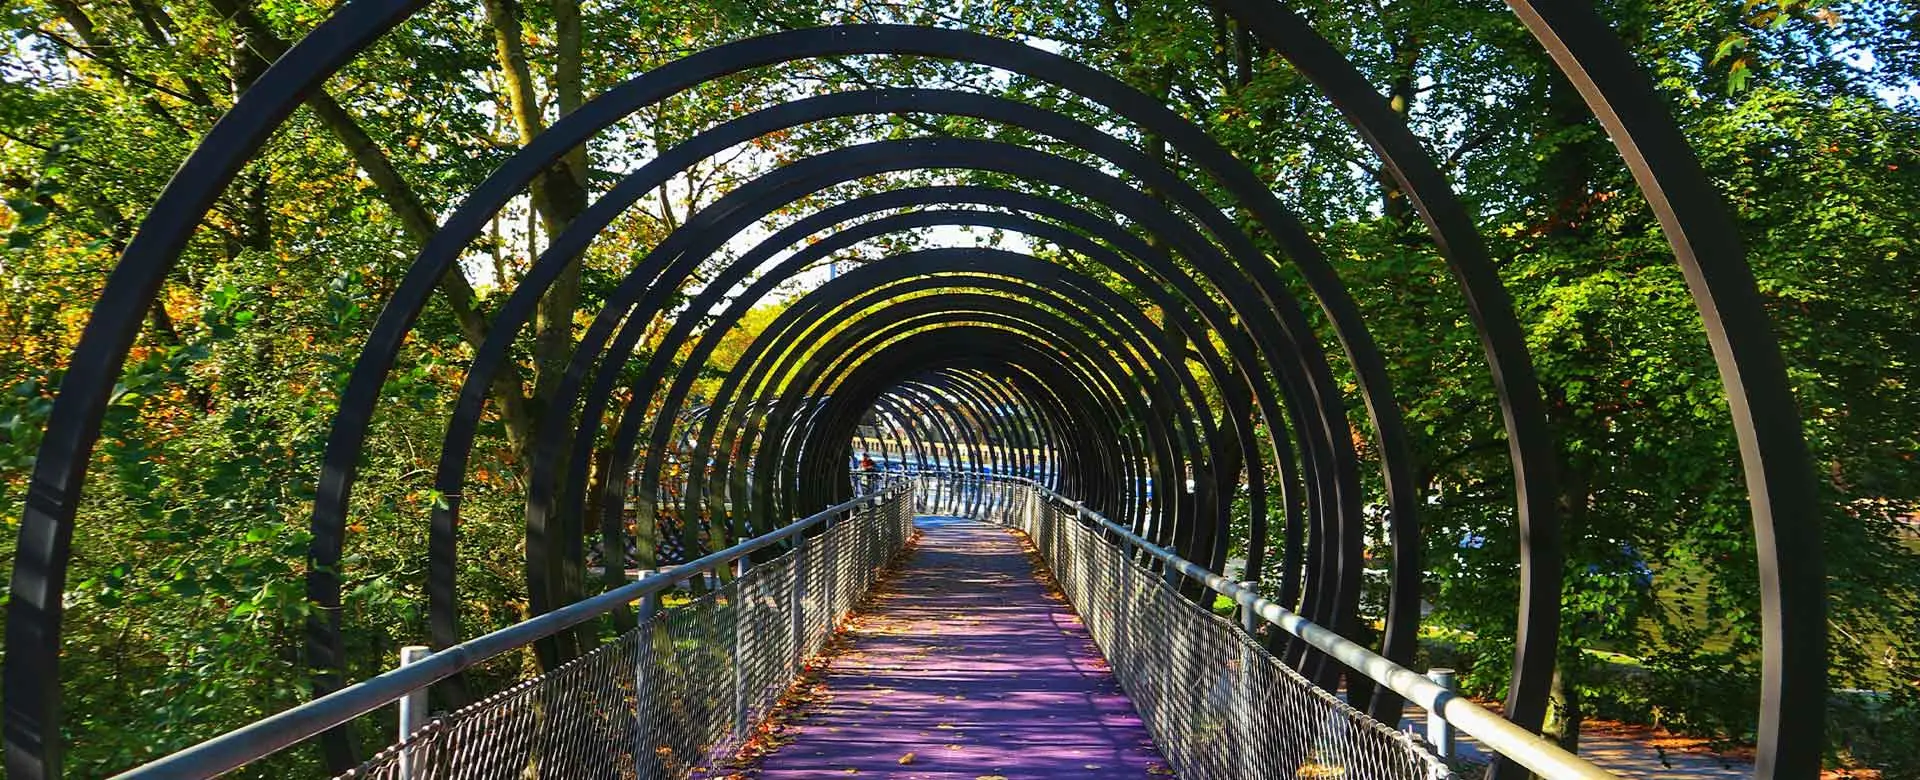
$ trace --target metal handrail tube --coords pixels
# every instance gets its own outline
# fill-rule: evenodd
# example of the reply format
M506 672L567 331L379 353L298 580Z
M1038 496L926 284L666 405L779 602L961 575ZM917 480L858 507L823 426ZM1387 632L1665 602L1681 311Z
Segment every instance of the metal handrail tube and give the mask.
M1043 485L1023 477L1008 475L1001 478L1026 482L1051 500L1074 510L1077 516L1095 523L1165 563L1169 567L1223 595L1272 624L1297 637L1467 733L1487 747L1549 780L1617 780L1619 776L1607 771L1427 678L1292 612L1236 582L1193 563Z
M1073 509L1078 517L1092 522L1165 563L1170 568L1233 600L1236 604L1343 663L1478 740L1483 745L1550 780L1617 780L1618 775L1607 771L1427 678L1288 610L1252 589L1189 561L1137 535L1129 529L1030 478L1022 476L934 470L907 473L917 476L943 477L957 475L1028 484L1054 503Z
M114 776L118 780L163 780L213 777L291 746L388 704L406 695L507 652L524 647L642 599L796 535L839 514L867 505L880 506L890 487L838 504L780 529L611 590L431 654L424 659L384 673Z

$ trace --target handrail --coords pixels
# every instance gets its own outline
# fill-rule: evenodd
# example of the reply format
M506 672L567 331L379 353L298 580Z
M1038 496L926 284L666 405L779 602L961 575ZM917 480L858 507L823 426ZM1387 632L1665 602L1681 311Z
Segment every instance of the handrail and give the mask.
M1094 522L1186 576L1227 597L1246 609L1467 733L1487 747L1549 780L1618 780L1618 775L1607 771L1427 678L1288 610L1247 587L1193 563L1164 548L1149 542L1125 527L1031 479L1014 475L989 475L994 478L1028 483L1050 500L1074 510L1078 518Z
M650 596L794 536L837 515L867 505L880 507L898 486L889 485L880 490L834 506L769 533L479 637L436 652L419 661L389 671L114 776L116 780L148 780L213 777L279 751L388 704L406 695L502 654L526 646Z
M1050 501L1074 510L1077 518L1090 521L1165 563L1170 568L1233 600L1236 604L1343 663L1478 740L1483 745L1549 780L1617 780L1619 776L1599 767L1429 679L1288 610L1246 586L1189 561L1029 477L1013 474L989 474L948 470L904 471L914 477L962 477L1023 483L1034 488Z

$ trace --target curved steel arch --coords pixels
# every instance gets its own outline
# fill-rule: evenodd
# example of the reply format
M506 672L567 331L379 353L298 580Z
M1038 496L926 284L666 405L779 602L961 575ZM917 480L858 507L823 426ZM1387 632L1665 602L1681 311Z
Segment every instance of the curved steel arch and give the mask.
M1824 670L1824 619L1811 472L1778 350L1723 206L1642 76L1609 31L1580 3L1557 4L1545 9L1517 0L1514 7L1610 127L1674 244L1706 323L1732 406L1761 546L1767 681L1760 764L1764 771L1805 774L1817 767ZM58 772L58 657L61 602L74 513L109 389L161 280L216 195L310 89L423 3L368 1L347 4L265 73L192 155L147 217L115 270L73 355L43 443L23 519L8 626L7 713L8 767L25 777ZM1532 663L1522 658L1509 711L1529 726L1522 680ZM1238 16L1256 28L1271 6L1236 2ZM1536 630L1558 615L1526 613L1521 621ZM328 468L322 481L344 480Z
M1117 405L1109 401L1086 401L1079 404L1065 404L1068 411L1076 417L1076 430L1098 433L1100 438L1083 438L1079 450L1097 452L1102 451L1099 442L1103 439L1124 443L1118 436L1117 427L1108 422L1114 417L1110 414L1085 417L1085 410L1110 410ZM1065 368L1048 371L1035 367L1030 369L1045 375L1045 384L1053 393L1072 388L1081 388L1083 397L1111 398L1104 388L1086 381L1072 379L1073 374L1061 373ZM750 371L738 371L731 374L725 380L729 385L744 376L749 378L749 384L757 384L763 381L761 374L772 369L771 365L754 365ZM777 322L768 330L785 337L784 323ZM725 428L729 437L739 427L731 424ZM750 349L758 350L765 344L764 340L755 342ZM759 436L759 430L747 430L748 437ZM728 395L730 388L723 385L721 395ZM1110 464L1116 468L1124 464L1109 460Z
M867 316L899 318L885 323L885 328L902 327L914 322L915 312L922 309L951 312L952 316L974 318L980 312L1003 315L1025 310L1023 319L1040 328L1040 332L1052 332L1079 343L1081 339L1068 326L1077 325L1091 333L1097 341L1078 344L1092 356L1104 341L1117 340L1137 354L1139 359L1123 357L1122 361L1126 376L1151 377L1149 399L1165 399L1170 403L1154 407L1192 410L1204 406L1204 398L1188 371L1168 360L1164 350L1154 350L1140 331L1117 327L1109 329L1098 311L1091 320L1066 306L1061 309L1069 319L1063 320L1033 307L1021 307L1005 298L979 296L971 292L957 292L930 298L919 298L873 311ZM921 277L904 262L879 263L869 267L896 266L886 270L873 297L906 294L925 289L940 289L949 286L1009 293L1050 291L1034 286L1051 278L1028 276L1040 262L1020 268L1022 256L985 249L926 250L899 258L904 261L918 254L936 262L947 258L977 257L1001 277L959 276ZM1184 507L1175 515L1173 542L1184 549L1198 550L1192 538L1206 531L1195 512L1217 514L1218 506ZM867 335L861 334L844 340L850 349L837 349L831 341L820 350L834 356L842 371L852 370L863 351L853 344ZM1190 419L1182 418L1179 425L1190 448L1202 441L1216 449L1219 440L1203 427L1195 436ZM1200 460L1193 454L1182 456L1176 446L1173 467ZM838 383L834 367L830 364L820 383ZM1071 303L1067 298L1053 297L1048 304ZM1020 282L1011 281L1015 274L1025 278ZM1209 459L1218 461L1217 449ZM835 396L844 391L836 385ZM1194 500L1205 501L1204 494Z
M1112 425L1117 401L1111 395L1093 386L1083 371L1061 364L1057 355L1047 355L1038 346L1037 334L1021 334L976 326L957 326L950 328L921 331L901 340L901 344L922 344L923 352L903 353L896 349L879 363L869 363L870 371L890 360L900 364L939 358L958 363L951 353L957 348L987 345L986 353L1002 364L1009 364L1044 379L1050 393L1060 393L1060 401L1052 405L1056 411L1064 411L1071 422L1058 425L1063 429L1076 428L1080 436L1075 451L1086 455L1092 469L1106 476L1118 471L1120 465L1148 459L1138 452L1150 445ZM1110 504L1116 492L1096 489L1093 493ZM990 339L1009 340L1019 338L1019 345L997 344ZM897 370L912 370L911 366L899 365ZM977 361L983 371L988 365Z
M886 147L893 155L893 165L924 165L941 161L935 152L942 146L956 146L957 150L948 159L970 165L984 165L977 158L1006 158L1019 159L1024 172L1032 175L1037 171L1049 171L1054 168L1060 171L1076 171L1088 182L1104 184L1117 184L1108 177L1096 175L1084 167L1071 167L1055 158L1040 159L1015 148L1008 148L985 142L961 142L957 140L943 140L943 142L888 142L884 144L870 144L836 152L815 158L809 158L786 169L782 169L778 175L782 179L792 179L805 172L800 170L807 165L815 165L820 169L824 169L841 180L851 176L851 165L862 156L880 156L876 153ZM1331 378L1326 372L1322 362L1317 365L1309 365L1308 370L1317 376L1318 396L1324 400L1321 415L1330 421L1337 413L1331 409ZM602 344L605 339L605 330L601 325L607 327L611 316L603 311L603 317L594 329L590 329L581 352L576 354L576 364L573 371L585 371L578 360L585 353L597 349L597 344ZM645 297L657 301L663 286L656 284L650 288L642 288L636 283L626 284L615 294L614 307L608 311L625 311L617 308L627 297L645 293ZM1187 247L1191 257L1203 256L1212 252L1210 245L1192 231L1177 235L1175 243ZM637 330L631 325L645 319L645 315L628 319L630 325L612 345L612 352L620 353L637 340ZM611 388L608 383L612 372L604 365L596 385L586 396L591 404L595 398L604 398ZM1260 316L1260 306L1240 299L1240 312L1243 318L1257 328L1263 321ZM1139 218L1143 221L1153 221L1151 216L1139 212L1150 208L1150 199L1128 190L1133 196L1133 202L1140 205L1133 213L1140 213ZM585 463L589 453L584 446L585 442L576 442L576 449L570 458L571 463ZM683 253L686 246L670 246L663 244L658 252L672 256ZM1344 442L1344 436L1335 436L1330 432L1334 429L1329 422L1320 441ZM566 384L563 389L563 401L578 397L578 385ZM1162 217L1159 222L1167 224L1167 231L1179 231L1181 224ZM673 264L679 269L675 273L685 273L689 267L689 261L682 255L682 261ZM1004 169L1011 164L1004 161L994 161L988 166ZM981 151L969 156L964 153L968 144ZM1229 267L1224 259L1212 259L1217 267ZM1088 193L1103 187L1090 185L1080 187ZM733 206L716 204L715 208L733 212ZM1345 556L1350 562L1357 558L1357 549ZM1106 200L1115 200L1115 192L1106 192ZM566 490L567 496L578 496L578 490ZM564 430L558 425L549 425L546 430ZM557 409L568 407L568 403L557 403ZM585 425L579 430L593 430L593 425ZM1270 343L1282 339L1276 336L1266 341ZM714 244L718 238L708 238L708 244ZM771 189L777 184L765 184ZM539 479L535 484L544 484Z
M1122 513L1130 513L1134 517L1140 517L1138 510L1126 507L1138 507L1142 500L1138 495L1130 496L1123 494L1112 500L1122 507ZM1149 361L1148 370L1157 375L1167 370L1169 366L1164 357ZM1176 516L1173 526L1184 525L1187 529L1204 530L1205 524L1194 522L1197 517L1182 523ZM1175 446L1174 450L1178 458L1193 464L1196 469L1199 465L1196 456L1191 453L1180 455L1183 449ZM1201 516L1214 514L1215 510L1209 507L1189 505L1187 508ZM836 431L830 429L821 435L831 439L837 435ZM854 394L855 400L849 403L856 408L863 396ZM1167 464L1175 472L1181 468L1179 461ZM861 374L853 374L848 377L848 381L861 380ZM873 380L879 382L885 382L885 375L880 375ZM869 396L877 389L868 387L865 391ZM892 392L899 392L905 385L897 385ZM965 393L958 388L953 388L953 392ZM1098 338L1110 338L1112 334L1099 336ZM1164 474L1169 470L1164 466L1160 471ZM1173 532L1177 537L1179 532L1177 526ZM1157 525L1167 527L1166 523L1162 522ZM836 392L837 397L846 391ZM1164 383L1164 378L1155 380ZM1188 447L1195 446L1189 441ZM1142 523L1146 525L1155 525L1152 523ZM956 301L963 305L965 301ZM1045 323L1036 323L1043 327ZM1137 450L1140 445L1133 445ZM1204 499L1204 495L1196 497ZM1177 515L1180 508L1175 509ZM1160 395L1164 396L1164 389ZM864 364L861 368L867 368Z
M866 174L907 167L971 167L1039 178L1116 207L1183 250L1188 258L1219 275L1232 274L1233 265L1185 222L1166 214L1154 201L1105 174L1059 158L993 142L939 139L866 144L807 158L746 185L706 211L727 214L742 228L750 219L731 201L748 199L755 188L776 192L816 168L823 178L813 189ZM1250 300L1248 291L1230 283L1220 287L1244 323L1253 328L1263 349L1290 342L1299 346L1294 357L1305 357L1306 387L1320 420L1317 435L1306 440L1334 453L1318 473L1334 472L1333 493L1339 495L1337 537L1343 540L1337 555L1310 556L1324 575L1308 580L1310 586L1337 579L1331 587L1308 588L1310 613L1330 625L1341 625L1340 615L1350 614L1357 603L1361 537L1357 476L1342 406L1319 348L1297 308L1281 305L1279 312L1292 315L1284 325L1271 321L1271 302L1289 300L1275 282L1264 300ZM630 276L589 331L562 386L556 410L567 409L580 392L573 379L589 353L598 351L606 338L604 330L633 296L660 302L665 283L644 287ZM1215 225L1217 235L1234 230L1230 221L1215 212L1195 190L1119 150L1110 154L1140 165L1129 169L1161 188L1185 208ZM590 435L600 400L611 391L612 367L603 363L594 387L586 396L589 406L568 462L584 464L590 456ZM673 279L692 270L682 235L696 235L708 226L689 224L654 252L681 259L657 278ZM651 310L643 306L611 344L614 355L631 348ZM1270 356L1286 381L1288 362ZM576 482L562 493L577 497L583 488ZM768 213L775 207L766 204L746 213ZM555 436L562 427L551 423L543 428ZM715 245L724 238L709 237L706 244ZM539 489L546 481L538 477L532 482ZM714 231L722 237L738 230ZM1315 518L1332 513L1324 508Z
M1041 433L1033 428L1037 418L1017 413L1030 410L1031 405L1024 402L1017 391L986 373L955 369L941 369L922 372L924 376L902 381L898 387L920 389L928 393L946 392L957 395L962 403L971 402L975 407L996 410L999 414L988 414L988 421L994 424L989 430L989 436L997 430L1004 460L994 473L1009 473L1036 479L1041 469L1037 457L1043 453Z
M788 272L840 248L888 231L937 224L974 224L1034 230L1075 245L1079 251L1109 258L1104 263L1125 273L1130 266L1085 239L1056 227L1009 215L986 212L922 211L891 216L854 226L794 253L761 277L748 291L734 298L727 312L706 333L678 369L662 410L677 408L693 378L693 370L711 353L725 325L736 320L743 307L751 304L760 294L779 282ZM634 383L630 405L655 394L656 375L650 373ZM1083 278L1072 278L1074 286L1090 295L1105 295L1110 308L1118 303L1112 292ZM1217 376L1228 375L1209 344L1196 343L1210 372ZM787 242L778 234L742 257L742 265L750 265L753 257ZM689 305L692 310L705 310L720 294L717 282ZM682 343L676 336L685 332L677 329L663 338L659 350L677 351ZM652 446L656 448L665 432L663 415L656 418ZM809 217L789 229L799 235L816 224ZM942 199L948 198L965 188L938 188ZM1145 245L1110 223L1103 224L1114 233ZM995 199L1014 203L1019 194L989 190L1009 197ZM899 203L900 198L874 196L876 202ZM1191 326L1186 331L1198 340L1204 333ZM1163 295L1155 295L1157 301L1169 300ZM608 474L624 474L617 468ZM859 205L865 198L848 202ZM1164 292L1149 287L1149 293Z
M723 400L731 397L743 380L748 389L768 382L763 373L773 370L772 363L761 364L758 356L763 352L770 352L777 355L785 351L793 342L806 339L806 327L817 327L817 322L812 326L805 325L795 326L797 319L804 313L806 304L792 307L767 328L762 337L749 346L748 352L741 357L739 365L745 367L737 369L726 377L716 397ZM740 427L733 421L739 419L737 414L730 418L724 429L730 433ZM707 427L711 428L720 423L719 417L711 418ZM700 438L704 440L710 438L711 433L703 433ZM756 431L749 430L748 435L757 435Z
M912 364L933 361L950 365L973 363L983 370L990 364L974 359L952 357L957 345L987 344L990 348L984 352L998 360L1011 360L1010 356L1028 356L1035 360L1052 357L1044 353L1041 333L1021 332L971 325L957 325L952 327L923 330L906 336L898 343L922 349L921 353L902 353L892 347L886 349L896 352L866 364L867 371L880 373L874 384L883 385L904 370L915 370ZM1102 431L1111 435L1085 437L1090 444L1106 452L1101 459L1109 461L1132 460L1126 451L1139 449L1147 445L1135 437L1126 436L1115 430ZM1074 384L1087 400L1065 407L1071 409L1093 401L1100 396L1108 399L1105 407L1109 420L1115 416L1110 395L1089 391L1089 384ZM1045 364L1023 364L1030 370L1045 371ZM1006 345L993 345L991 338L1009 340ZM1103 497L1111 502L1114 494L1106 493ZM1074 372L1062 373L1060 377L1073 376Z
M864 351L863 342L876 344L930 324L987 321L1002 327L1035 327L1014 314L1013 305L1004 299L979 300L981 306L965 310L940 310L938 302L924 298L903 302L891 311L893 319L878 324L878 333L855 330L844 331L822 346L820 352L832 355L858 354ZM1104 353L1086 348L1094 345L1080 336L1057 328L1035 328L1034 335L1057 331L1056 336L1074 341L1082 350L1065 352L1067 365L1078 366L1090 379L1077 383L1093 395L1108 399L1099 406L1108 410L1126 409L1126 413L1114 411L1107 414L1110 422L1125 418L1145 419L1145 410L1128 386L1150 372L1124 354L1115 362L1099 357ZM1146 446L1163 482L1185 461L1178 447L1159 429L1146 426ZM1163 408L1175 408L1158 383L1139 384ZM834 360L813 369L813 360L801 370L824 372L825 376L833 377L835 365L847 365L846 361ZM1175 507L1175 518L1190 516L1190 507ZM885 301L889 296L880 291L866 297L871 301ZM1110 424L1102 426L1116 436L1121 426ZM868 303L856 301L851 308L864 308ZM926 261L938 261L936 256L927 255ZM1038 313L1027 309L1027 318ZM802 389L793 393L811 395Z
M783 455L783 453L763 453L759 456L766 461L778 461L778 463L790 463L796 467L803 467L804 463L792 455ZM1086 382L1084 380L1078 383L1087 388L1096 396L1101 396L1110 400L1115 397L1111 392L1103 392L1096 387L1096 382ZM808 394L808 390L803 386L790 391L797 396L820 396L820 398L830 398L822 394ZM1080 370L1084 373L1100 373L1099 367L1086 367ZM819 369L831 369L831 367L824 367L824 365L818 365L818 361L807 361L812 365L816 365L816 372ZM914 327L920 327L921 323L915 323L910 327L906 327L906 329L914 329ZM1112 402L1104 402L1101 407L1112 407ZM963 317L957 313L952 313L952 317ZM1114 371L1114 367L1106 367L1106 371ZM860 338L860 334L855 334L850 338ZM969 315L965 319L978 319ZM832 398L838 399L840 394L835 394ZM821 461L814 461L814 465L820 465ZM1081 363L1083 366L1083 361L1073 361L1073 363ZM787 498L787 503L791 503L791 498ZM977 457L975 457L975 463L977 463Z
M974 224L1026 231L1074 247L1077 252L1098 256L1111 254L1076 234L1021 216L991 212L922 211L891 216L851 227L810 246L783 261L745 293L733 299L731 313L757 299L756 291L772 286L791 268L802 266L831 251L882 231L934 224ZM1004 206L1032 205L1069 219L1083 212L1022 193L976 188L928 188L918 191L928 196L905 200L893 191L848 202L827 211L833 211L871 199L876 205L893 206L908 202L943 202L962 198ZM692 377L691 370L704 360L721 333L718 325L709 330L680 368L664 408L673 409ZM1167 303L1165 292L1133 270L1127 263L1110 259L1103 262L1163 306L1164 310L1179 315L1180 309ZM1111 223L1101 223L1089 216L1075 226L1120 243L1131 242L1133 255L1157 252ZM1202 332L1189 323L1183 327L1212 374L1222 377L1232 373L1220 366ZM787 243L783 235L789 231L797 235L809 233L819 224L811 216L745 254L740 261L746 265L764 247ZM719 295L712 286L689 306L693 310L705 310ZM1250 547L1256 554L1263 547L1264 529L1256 528ZM658 349L671 352L677 350L679 342L670 333ZM1284 448L1280 448L1283 472L1291 469ZM1250 471L1251 484L1259 488L1258 471ZM1418 598L1409 590L1396 594L1396 598ZM1222 314L1208 318L1215 323L1228 322ZM720 325L732 321L733 317L723 312ZM1256 526L1264 513L1257 508L1254 514ZM635 386L637 392L648 382L644 378ZM624 470L614 469L606 473L624 475ZM1248 460L1257 463L1259 459L1248 452ZM1106 291L1096 285L1088 290ZM1260 570L1250 563L1250 570Z
M719 334L718 328L709 330L685 362L681 364L674 385L669 391L663 409L668 410L676 407L684 397L686 386L691 377L690 371L703 360ZM842 232L831 239L813 245L783 261L774 272L763 276L755 286L755 290L777 282L783 270L807 264L824 249L829 250L841 242L837 239L851 234ZM633 405L657 394L657 374L650 373L634 383ZM627 417L615 442L625 441L636 418ZM657 421L664 418L656 417L651 447L657 447L664 430ZM678 349L679 344L670 333L659 349ZM736 308L753 298L753 291L734 300ZM707 302L704 296L695 300L692 305L697 308ZM618 476L626 473L621 469L611 469L607 473ZM762 247L779 244L778 238L765 243ZM627 445L616 444L617 452L624 452ZM642 471L642 481L649 479L648 472Z

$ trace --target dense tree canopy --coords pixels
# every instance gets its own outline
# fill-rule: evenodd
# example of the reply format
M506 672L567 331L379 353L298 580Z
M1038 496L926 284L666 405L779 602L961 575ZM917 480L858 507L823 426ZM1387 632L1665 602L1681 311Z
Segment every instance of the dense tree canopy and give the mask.
M123 768L305 700L313 685L301 660L308 514L332 409L378 309L432 228L512 150L607 87L691 52L758 33L848 20L965 27L1058 51L1162 98L1246 161L1326 246L1388 356L1422 469L1428 581L1425 654L1468 666L1474 693L1503 690L1512 643L1518 546L1504 428L1463 298L1404 195L1321 93L1222 11L1169 0L858 2L466 0L432 4L314 95L222 198L162 291L112 401L77 536L64 643L69 770L89 776ZM1569 561L1555 728L1569 744L1584 714L1644 720L1737 742L1752 738L1759 637L1756 555L1733 430L1706 337L1657 223L1602 129L1506 8L1476 1L1333 3L1290 2L1351 57L1429 147L1477 217L1526 328L1559 447ZM1893 751L1920 726L1920 231L1920 12L1907 2L1620 0L1602 8L1656 79L1707 170L1733 206L1785 352L1825 497L1834 687L1882 694L1835 698L1832 760L1920 773ZM327 15L332 4L279 0L21 0L0 9L12 34L0 66L0 282L0 515L13 525L63 364L116 257L173 169L268 62ZM848 57L746 71L646 110L544 172L446 278L386 390L350 516L344 615L352 679L372 675L425 635L423 551L437 440L490 312L543 245L621 174L695 132L783 98L879 85L952 86L1015 95L1109 127L1121 121L1043 84L980 68L912 58ZM678 225L747 178L850 139L953 135L1053 143L988 121L933 114L824 120L760 139L696 166L621 217L549 294L494 391L462 514L462 632L470 637L585 591L577 580L534 595L523 577L526 449L577 336L626 269ZM918 182L1019 181L985 174L924 171L857 180L778 214L770 232L826 200ZM1007 239L1001 232L942 230L865 243L835 258L856 264L905 247ZM789 285L724 338L704 376L720 377L796 286ZM1357 446L1374 442L1356 394L1349 413ZM648 333L697 316L682 299ZM1128 128L1146 149L1170 159L1165 142ZM264 774L319 761L298 752ZM1033 253L1078 262L1036 241ZM704 264L703 280L740 246ZM490 668L490 684L521 671Z

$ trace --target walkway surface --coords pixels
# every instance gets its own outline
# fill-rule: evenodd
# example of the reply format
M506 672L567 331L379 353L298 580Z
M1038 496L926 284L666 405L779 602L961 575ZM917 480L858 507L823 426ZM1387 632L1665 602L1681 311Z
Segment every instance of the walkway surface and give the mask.
M1078 619L1059 596L1040 584L1018 540L997 526L963 519L922 517L916 522L925 534L901 572L875 592L875 600L851 623L848 644L829 664L822 690L789 719L780 747L747 773L763 780L793 780L845 776L907 780L951 780L1065 778L1165 778L1169 773L1139 718Z

